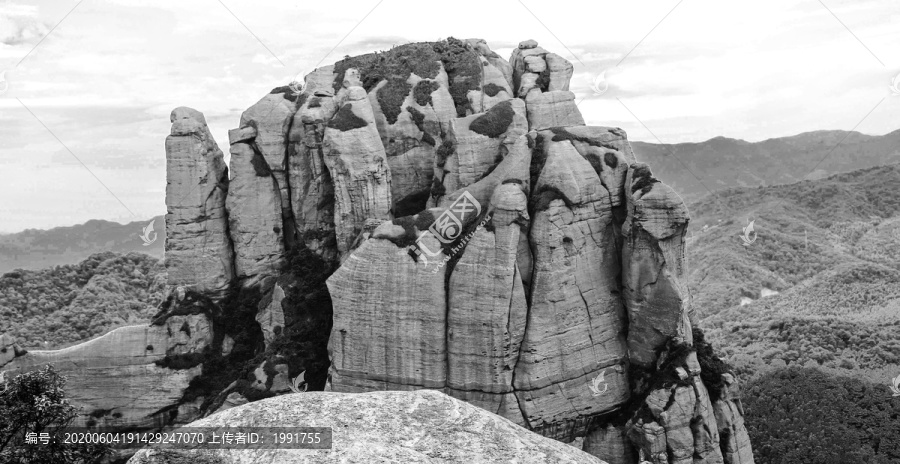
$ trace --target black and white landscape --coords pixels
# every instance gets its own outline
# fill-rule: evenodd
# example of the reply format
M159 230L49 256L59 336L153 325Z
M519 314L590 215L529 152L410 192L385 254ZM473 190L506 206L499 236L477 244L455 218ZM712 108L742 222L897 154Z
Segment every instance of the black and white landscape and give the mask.
M900 66L896 5L882 0L754 3L656 1L641 5L605 4L346 2L337 7L218 0L208 4L163 1L144 6L118 0L7 1L0 7L0 355L0 463L355 462L561 462L627 464L900 463ZM105 444L43 444L37 437L78 427L93 432L164 432L221 426L331 427L330 443L320 449L119 449Z

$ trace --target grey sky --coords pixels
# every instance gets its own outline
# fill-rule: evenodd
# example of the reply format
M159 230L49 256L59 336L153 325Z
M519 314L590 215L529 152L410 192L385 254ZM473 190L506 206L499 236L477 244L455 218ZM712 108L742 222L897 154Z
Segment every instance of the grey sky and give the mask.
M293 4L264 0L165 0L142 2L134 0L0 0L0 73L4 70L8 88L0 97L0 232L74 224L94 218L126 222L165 213L165 138L169 129L168 112L180 105L203 111L222 150L227 154L227 130L237 126L241 112L271 90L314 68L350 56L412 41L480 37L505 58L519 41L531 38L575 64L572 87L588 124L620 126L635 140L670 143L702 141L719 135L753 141L822 129L852 129L869 134L883 134L900 128L900 96L892 96L888 86L900 70L900 2L887 0L671 1L617 2L458 1L443 3L385 0L373 10L378 0ZM603 71L610 89L598 97L590 87Z

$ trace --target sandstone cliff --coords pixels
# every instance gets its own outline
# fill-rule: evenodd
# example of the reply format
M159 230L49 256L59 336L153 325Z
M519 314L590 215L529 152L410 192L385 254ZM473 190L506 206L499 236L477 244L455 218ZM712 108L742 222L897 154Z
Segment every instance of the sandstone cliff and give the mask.
M382 390L438 390L457 400L420 393L413 397L443 404L428 408L437 414L451 409L482 418L458 399L479 407L532 431L566 443L578 438L586 452L609 463L753 463L736 382L696 328L685 280L684 238L690 219L682 200L636 159L623 129L585 125L569 86L573 64L530 40L521 42L508 61L495 54L482 39L406 44L384 52L348 58L312 71L303 82L277 88L245 112L229 137L231 152L230 180L200 113L182 107L173 112L173 134L167 145L171 198L184 195L190 201L170 206L170 293L147 332L169 348L173 336L159 331L185 318L208 321L208 336L189 350L170 348L155 364L184 376L160 410L174 410L191 403L202 416L294 389L360 393ZM118 340L118 353L138 352L143 340ZM502 429L528 443L538 440L503 420ZM516 443L496 449L504 459L514 459ZM95 361L107 367L127 363L115 356ZM218 417L240 417L249 407L231 410ZM137 462L169 462L145 453ZM354 396L340 402L368 401Z

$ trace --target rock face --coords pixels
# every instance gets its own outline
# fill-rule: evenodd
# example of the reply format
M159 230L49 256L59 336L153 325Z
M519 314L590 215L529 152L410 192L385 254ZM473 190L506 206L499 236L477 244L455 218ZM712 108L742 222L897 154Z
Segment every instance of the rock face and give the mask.
M167 177L166 200L168 211L166 218L166 265L169 285L190 287L197 291L221 294L234 276L232 247L227 233L228 223L225 207L229 184L228 173L223 157L208 128L204 117L200 112L182 106L172 111L170 119L172 123L171 135L166 138Z
M199 112L182 108L173 111L173 134L167 143L170 180L167 202L192 190L185 207L170 204L170 292L152 326L114 332L77 349L0 358L17 370L47 361L93 367L77 371L82 383L111 389L102 376L127 376L121 383L147 385L154 376L169 375L164 387L122 416L131 423L169 427L175 423L158 412L178 410L178 420L229 410L207 421L264 417L285 425L300 416L303 425L363 423L357 433L336 435L343 462L372 461L372 452L397 461L470 462L598 462L575 449L537 436L575 443L604 462L633 464L642 458L655 464L753 463L737 385L697 329L685 280L684 235L690 219L681 199L636 159L623 129L585 125L569 86L573 65L530 40L520 43L507 63L481 39L451 40L401 45L386 52L347 58L306 75L305 82L276 88L243 114L238 128L230 131L231 180ZM252 452L213 454L231 462L316 462L327 455ZM259 399L297 389L333 391L256 403ZM134 462L169 462L163 454L142 453ZM110 393L121 410L132 399L130 391ZM75 393L82 403L100 407L87 390ZM463 431L471 442L457 446ZM287 416L294 406L304 415Z
M753 462L737 399L709 390L699 376L731 378L710 350L699 356L693 345L695 329L685 282L684 236L689 219L682 200L668 187L656 180L647 166L637 162L622 129L585 125L567 85L573 71L572 64L526 40L514 52L507 69L481 41L471 40L470 51L479 55L484 79L494 83L492 101L486 88L466 94L471 114L450 119L436 157L430 209L368 226L327 284L334 303L334 322L329 345L332 365L329 389L338 392L435 389L483 408L548 437L565 441L584 436L583 448L608 462L633 463L641 456L653 463Z
M198 427L230 426L331 427L334 431L331 449L320 450L260 449L226 450L141 450L129 460L129 464L167 464L179 462L253 463L278 464L337 462L343 463L397 462L448 463L545 462L573 464L604 464L600 460L572 447L537 435L482 409L434 391L421 390L412 392L373 392L362 394L316 393L287 395L237 407L191 424Z
M90 341L64 349L51 351L30 351L0 364L7 378L51 364L58 373L67 377L66 396L76 408L81 408L81 413L72 424L77 426L95 425L144 429L157 429L165 425L187 423L199 417L196 405L179 403L189 382L200 374L200 366L178 369L166 367L165 359L175 356L201 353L213 340L209 319L202 315L172 316L161 325L148 325L122 327ZM171 410L178 410L178 415L171 414Z

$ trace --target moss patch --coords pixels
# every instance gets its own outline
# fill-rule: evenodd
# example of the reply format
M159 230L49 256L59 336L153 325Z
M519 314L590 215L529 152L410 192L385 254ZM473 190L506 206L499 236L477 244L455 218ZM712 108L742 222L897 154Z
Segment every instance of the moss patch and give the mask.
M367 126L367 122L353 113L352 108L352 103L347 103L340 108L332 119L327 123L327 127L337 129L343 132Z
M253 149L254 153L251 158L251 164L254 169L256 176L261 177L267 177L271 176L272 172L268 164L262 154L257 151Z
M544 152L544 136L538 132L533 139L531 133L527 137L527 142L532 154L529 168L530 182L530 186L535 186L546 161L546 156ZM530 214L534 214L534 210L530 210Z
M424 210L413 216L406 216L397 218L392 220L392 224L401 226L404 230L404 234L398 238L389 238L390 241L399 247L407 247L414 244L418 237L418 232L426 230L431 226L435 219L434 215L429 210Z
M379 52L353 57L349 57L337 62L334 67L335 78L333 82L333 88L336 93L343 85L346 70L356 68L359 72L363 87L368 92L384 79L399 78L405 81L413 73L420 77L431 79L436 77L440 69L440 56L434 51L432 42L422 42L401 45L384 52Z
M295 102L298 100L298 96L294 94L294 91L288 86L282 86L274 88L271 92L270 90L270 94L282 94L283 98L288 101Z
M574 206L570 199L567 198L558 188L544 185L535 194L533 198L533 204L532 211L537 212L548 210L551 202L558 199L562 200L568 208L572 208Z
M432 186L430 190L432 197L438 197L442 196L446 194L446 187L443 185L442 180L435 176L432 182Z
M618 159L614 154L610 152L606 152L604 155L605 164L614 169L618 166Z
M510 101L504 101L490 108L486 113L472 121L469 128L473 132L493 138L498 137L506 132L513 120L515 114Z
M444 166L448 157L454 153L455 149L455 145L452 141L448 140L444 140L441 145L436 151L436 166L440 167Z
M535 85L543 92L547 92L549 89L551 72L548 66L541 72L536 80Z
M426 130L424 124L425 116L422 112L415 108L410 106L406 106L406 111L410 113L411 118L416 126L423 134L422 138L422 142L430 145L433 147L436 143L434 139Z
M412 193L404 197L395 203L392 210L393 217L401 217L413 215L425 209L430 193L430 189L425 189Z
M501 91L506 91L506 89L500 86L493 83L489 83L483 86L482 90L487 96L493 97L497 95Z
M387 84L378 89L377 94L377 98L382 111L386 119L389 124L395 124L401 111L402 105L409 93L412 87L404 78L399 78L393 77L388 80Z
M416 102L419 106L425 106L433 103L431 93L440 88L440 84L433 81L423 79L417 83L413 90L413 95Z
M450 93L457 111L457 116L462 117L466 115L467 110L473 110L468 101L467 94L469 90L477 90L480 85L483 69L477 52L469 48L468 44L461 40L449 36L447 40L433 44L433 50L438 53L450 80Z
M644 194L648 193L652 188L653 184L661 182L653 176L650 170L645 164L634 168L632 174L632 183L631 190L633 194L639 190Z
M576 141L585 143L591 146L600 147L618 151L617 147L609 143L604 142L586 137L576 135L563 128L557 127L548 129L554 134L551 141L555 142L562 141Z

